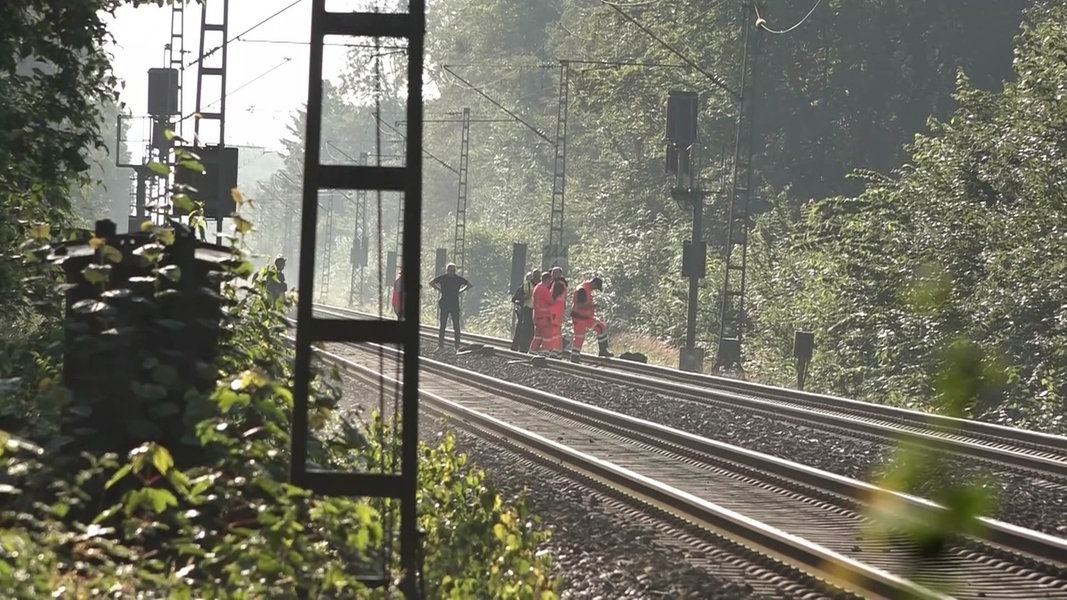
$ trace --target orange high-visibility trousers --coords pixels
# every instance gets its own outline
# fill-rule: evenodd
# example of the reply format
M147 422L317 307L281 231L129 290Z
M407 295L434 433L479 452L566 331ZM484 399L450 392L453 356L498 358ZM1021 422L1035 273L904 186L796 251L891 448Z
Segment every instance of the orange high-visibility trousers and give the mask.
M551 321L551 317L547 316L538 316L534 318L534 334L529 349L531 353L543 350L551 350L550 343L552 332Z
M560 315L553 315L550 319L548 323L545 339L545 348L554 356L559 356L562 352L563 348L562 337L562 319Z
M572 322L574 332L574 336L572 340L572 351L580 353L582 349L587 330L591 329L596 336L599 342L606 342L607 338L606 326L601 320L594 318L588 318L584 319L573 319Z

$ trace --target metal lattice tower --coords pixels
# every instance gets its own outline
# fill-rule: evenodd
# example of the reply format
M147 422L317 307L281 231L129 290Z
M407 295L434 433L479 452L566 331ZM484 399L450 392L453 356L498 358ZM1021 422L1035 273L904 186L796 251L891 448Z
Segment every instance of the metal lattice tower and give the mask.
M229 0L222 0L223 12L221 23L209 23L207 1L202 5L201 26L200 30L196 96L195 95L194 146L223 146L225 142L226 84L227 77L228 37L228 14ZM218 77L220 93L219 107L218 111L204 112L203 95L205 78ZM218 122L218 133L217 140L204 140L201 136L201 124L210 121ZM208 32L217 32L222 36L219 46L209 51L206 47ZM214 66L208 66L209 61Z
M353 245L351 259L351 271L349 295L349 307L355 306L357 302L363 300L365 281L365 270L368 253L369 241L367 222L367 190L359 189L356 193ZM364 166L368 165L368 153L363 151L360 155L357 165Z
M402 239L404 288L411 291L419 289L421 236L422 182L424 36L426 28L425 0L409 0L408 12L384 13L326 11L326 0L312 0L303 193L302 204L292 420L290 481L318 495L389 498L400 505L400 555L401 589L407 599L419 597L419 535L416 497L418 460L419 315L418 302L405 302L402 319L361 319L329 318L312 312L319 215L320 190L370 190L402 194L404 223ZM401 439L398 468L351 471L340 471L309 464L309 406L314 343L325 342L367 342L394 346L402 352L399 426L395 430ZM408 129L404 161L398 166L325 165L321 162L324 46L327 36L406 38L408 50L406 106ZM388 570L376 575L376 584L387 585L393 580ZM381 380L382 390L390 385Z
M323 262L320 274L320 296L325 303L330 289L330 270L332 262L332 251L334 243L334 194L330 193L325 199L326 205L326 221L325 225L326 233L326 242L323 254Z
M401 264L403 255L403 244L405 225L405 204L402 200L398 204L397 233L395 248L397 259L397 264Z
M172 7L170 33L170 41L167 47L167 66L178 71L178 84L177 109L178 115L182 114L183 102L183 93L184 67L183 62L185 54L184 37L185 19L184 2L173 2ZM184 120L180 118L174 126L175 133L181 136L184 128Z
M724 368L742 364L741 349L746 321L745 300L748 238L752 224L750 210L752 195L753 111L755 98L754 87L761 35L751 16L755 12L749 2L742 4L744 12L742 23L744 42L744 52L741 68L741 86L736 125L729 213L727 224L723 287L721 299L719 345L715 367Z
M464 108L462 115L461 140L458 180L458 192L456 214L454 245L453 251L454 255L453 261L457 267L457 271L462 273L465 265L465 238L468 180L469 144L471 118L469 108Z
M559 93L553 183L549 238L545 254L545 269L554 266L558 259L565 256L566 251L563 241L564 212L565 206L566 151L567 118L569 99L569 77L570 65L568 61L560 61Z

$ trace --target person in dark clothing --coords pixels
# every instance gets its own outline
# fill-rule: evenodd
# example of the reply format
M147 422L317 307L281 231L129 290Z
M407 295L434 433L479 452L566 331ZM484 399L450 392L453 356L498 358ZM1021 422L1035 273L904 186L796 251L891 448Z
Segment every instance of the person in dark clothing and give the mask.
M274 272L267 275L266 292L269 300L272 305L282 299L288 290L288 288L284 273L286 262L285 258L279 255L274 262Z
M450 315L453 326L455 349L459 349L461 336L460 313L460 295L472 287L471 283L463 277L456 274L456 265L450 262L445 268L445 273L430 281L430 286L440 292L439 304L440 314L439 339L438 350L443 346L447 319Z
M534 269L527 274L524 283L513 293L512 302L516 306L517 318L511 350L527 353L534 334L533 309L533 290L542 277L539 269Z

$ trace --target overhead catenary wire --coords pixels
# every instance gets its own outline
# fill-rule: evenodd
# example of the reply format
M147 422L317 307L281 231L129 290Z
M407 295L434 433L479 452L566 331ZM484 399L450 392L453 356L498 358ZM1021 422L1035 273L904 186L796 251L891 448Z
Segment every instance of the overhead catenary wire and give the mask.
M621 7L637 7L648 6L662 3L665 0L639 0L632 2L614 2L607 0L600 0L605 4Z
M496 100L464 78L459 75L452 70L449 65L442 65L443 69L470 89L484 98L496 107L504 112L516 120L545 141L549 143L554 143L552 139L542 130L534 126Z
M421 152L458 176L458 170L432 153L424 147ZM399 130L395 127L391 125L385 120L381 120L380 125L385 126L406 141L406 136Z
M770 28L766 25L766 21L760 14L758 6L754 6L756 17L756 26L769 33L780 35L789 33L801 26L808 20L821 3L821 0L816 0L814 4L808 12L795 24L783 30L775 30Z
M624 18L640 29L658 43L695 70L703 75L718 87L727 93L736 100L740 98L740 94L727 85L723 79L701 67L688 57L673 46L658 36L646 26L615 4L606 0L598 0L602 3L610 7Z
M186 67L190 67L201 62L205 59L221 49L228 44L238 39L284 13L304 0L294 0L293 2L279 10L238 34L226 40L221 44L204 53L197 58L186 65Z
M305 40L286 40L264 39L253 38L255 39L240 38L233 41L241 43L260 44L295 45L310 45L312 42ZM364 44L342 43L330 42L332 43L323 43L323 46L332 47L340 47L364 49L372 49L377 48L393 50L407 50L407 46L389 45L382 45L376 46L372 44Z
M231 90L227 90L223 97L227 98L244 88L261 79L274 71L291 62L291 57L285 57L281 62L263 72L235 88ZM181 117L181 122L197 115L199 113L193 112ZM215 105L221 102L222 98L220 98L201 108L207 108Z

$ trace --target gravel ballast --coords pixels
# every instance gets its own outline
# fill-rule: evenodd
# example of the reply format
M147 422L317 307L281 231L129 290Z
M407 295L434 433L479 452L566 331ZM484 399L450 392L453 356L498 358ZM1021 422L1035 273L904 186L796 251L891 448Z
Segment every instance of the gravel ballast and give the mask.
M775 573L783 568L689 524L644 505L635 508L605 488L578 475L561 472L498 440L488 441L424 412L420 416L420 439L434 444L447 429L455 432L458 451L468 454L472 466L485 470L490 481L506 499L524 493L530 510L552 534L544 549L552 554L555 571L563 578L562 599L602 600L645 599L712 600L826 598L851 596L828 596L818 583L797 573L785 578ZM356 411L365 419L368 409L378 406L378 391L344 375L344 409L351 417Z
M821 598L813 585L798 585L775 577L740 553L706 547L701 550L681 533L688 525L644 518L580 476L562 474L500 444L459 431L457 440L461 450L471 455L471 463L486 470L493 484L510 497L525 489L530 508L554 534L547 546L565 582L564 598ZM426 353L430 358L673 427L862 480L886 460L890 449L884 443L842 433L834 433L728 408L708 406L519 363L496 356L443 353ZM1010 473L999 473L996 480L1002 499L997 518L1056 535L1065 535L1063 524L1065 487ZM424 415L421 420L422 438L429 440L444 430L442 424ZM958 465L961 475L981 472L981 467Z
M641 418L716 440L801 463L830 472L865 481L889 460L892 450L887 444L844 432L833 432L726 407L709 406L589 378L583 378L548 368L538 368L529 363L490 355L458 355L448 352L426 353L431 358L512 382L530 386L606 409ZM1067 486L1059 482L1049 482L1013 472L991 472L987 466L946 458L946 476L962 478L992 475L992 491L999 501L993 518L1053 535L1067 536ZM915 492L928 496L941 480Z

